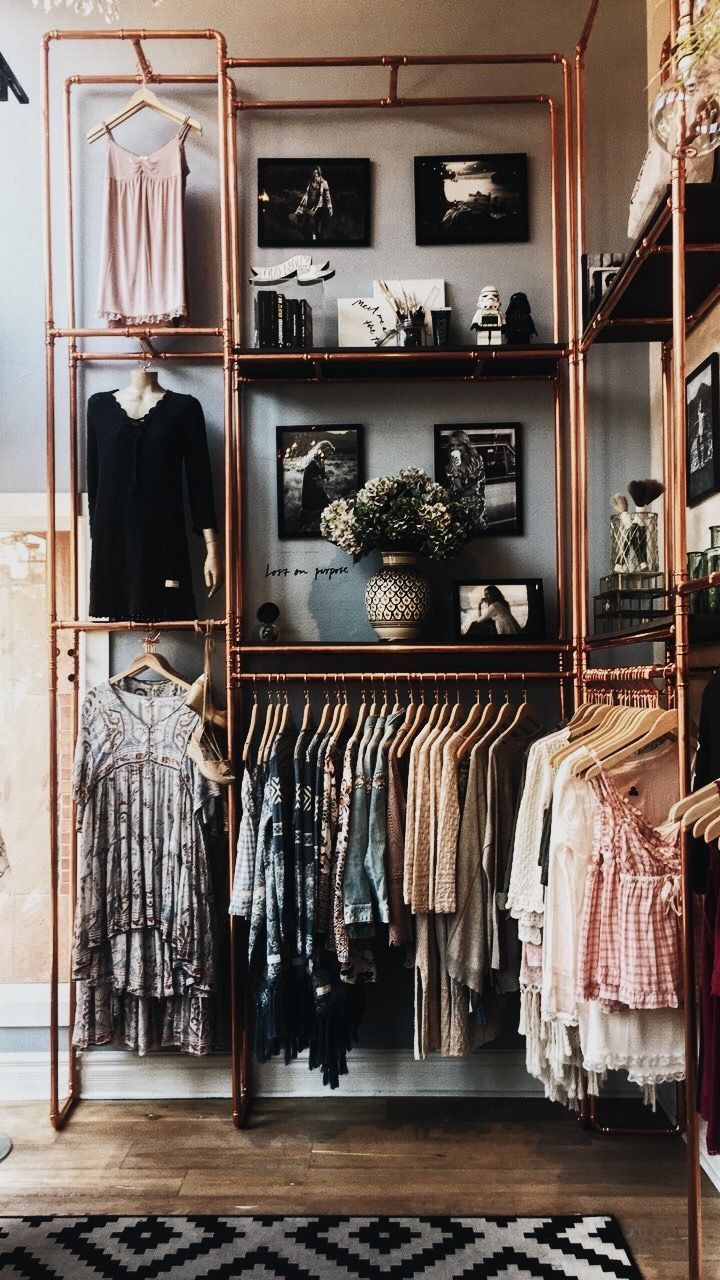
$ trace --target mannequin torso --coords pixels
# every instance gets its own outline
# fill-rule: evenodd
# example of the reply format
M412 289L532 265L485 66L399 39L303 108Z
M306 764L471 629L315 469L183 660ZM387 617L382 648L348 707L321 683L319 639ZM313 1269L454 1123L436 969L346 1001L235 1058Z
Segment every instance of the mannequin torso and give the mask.
M138 369L132 372L130 384L113 392L114 397L130 419L138 421L146 417L152 408L162 400L167 390L159 384L158 374L154 370ZM208 596L212 597L222 585L223 571L217 535L214 529L202 529L207 552L204 567L204 578L208 591Z
M165 396L165 389L159 383L158 375L155 371L142 369L132 371L130 385L113 392L115 398L129 417L134 420L140 420Z

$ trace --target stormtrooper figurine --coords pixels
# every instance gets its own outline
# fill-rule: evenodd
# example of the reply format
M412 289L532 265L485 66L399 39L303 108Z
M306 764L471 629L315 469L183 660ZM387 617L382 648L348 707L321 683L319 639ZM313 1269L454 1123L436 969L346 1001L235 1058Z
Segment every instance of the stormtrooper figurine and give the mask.
M499 292L495 286L484 286L478 298L477 307L471 323L471 328L476 334L476 342L478 346L502 346L505 321L505 315L503 311Z

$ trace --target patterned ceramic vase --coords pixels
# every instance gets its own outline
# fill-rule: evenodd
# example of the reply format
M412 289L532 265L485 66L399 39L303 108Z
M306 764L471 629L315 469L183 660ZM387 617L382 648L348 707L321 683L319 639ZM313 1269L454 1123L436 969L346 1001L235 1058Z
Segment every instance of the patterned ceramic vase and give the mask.
M431 614L431 595L428 583L416 567L417 558L413 553L397 551L382 551L383 568L370 579L366 587L365 600L368 617L371 625L382 641L399 643L417 639Z

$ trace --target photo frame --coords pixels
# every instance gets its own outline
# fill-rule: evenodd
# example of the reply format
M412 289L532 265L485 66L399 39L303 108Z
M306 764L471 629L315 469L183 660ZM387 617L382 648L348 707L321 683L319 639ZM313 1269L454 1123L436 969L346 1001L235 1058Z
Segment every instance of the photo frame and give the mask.
M454 586L454 613L456 637L461 642L480 644L539 642L544 641L546 632L543 582L541 578L513 579L498 575L494 578L483 578L455 581Z
M414 158L416 244L421 245L482 244L521 243L529 240L528 162L527 153L502 153L472 154L420 156Z
M720 359L717 353L713 353L686 377L686 451L687 505L692 508L720 490Z
M522 425L516 422L435 424L434 432L435 479L455 497L475 510L480 524L478 536L514 536L522 534L524 522L523 486Z
M257 163L258 179L257 201L258 246L264 248L287 248L300 246L319 250L341 247L367 247L371 242L370 160L366 158L259 158Z
M365 482L364 430L361 425L276 426L278 538L320 539L320 516L325 506L337 499L353 496Z

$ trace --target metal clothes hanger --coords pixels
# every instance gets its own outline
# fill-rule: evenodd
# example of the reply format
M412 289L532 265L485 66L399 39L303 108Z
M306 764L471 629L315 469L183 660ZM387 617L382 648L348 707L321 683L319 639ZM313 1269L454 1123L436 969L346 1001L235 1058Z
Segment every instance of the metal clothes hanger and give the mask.
M199 121L161 100L148 84L142 84L131 96L123 107L88 131L86 138L89 143L95 142L111 129L123 123L144 109L150 109L180 125L186 124L188 128L202 135L202 126Z
M133 659L127 668L118 673L110 679L110 683L114 685L123 680L144 671L153 671L163 680L170 680L187 690L191 689L191 684L177 673L162 654L157 654L156 649L161 633L157 632L152 635L148 634L143 644L142 652Z
M526 725L541 732L545 732L545 727L536 716L529 703L525 683L525 677L523 672L522 701L516 710L513 718L497 740L504 740L516 731L518 727Z

